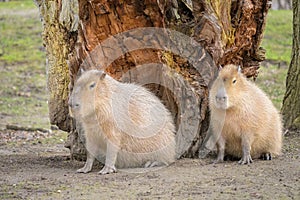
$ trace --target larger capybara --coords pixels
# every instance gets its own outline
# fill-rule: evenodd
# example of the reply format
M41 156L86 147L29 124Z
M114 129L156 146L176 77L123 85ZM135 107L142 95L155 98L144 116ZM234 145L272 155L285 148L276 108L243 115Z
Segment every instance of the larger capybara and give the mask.
M241 68L234 65L227 65L221 69L217 78L214 82L210 91L209 100L209 105L211 113L210 128L213 135L211 138L216 140L217 148L218 151L217 162L223 161L225 154L241 158L239 162L241 164L248 164L252 162L254 158L262 157L267 160L270 160L272 155L280 155L282 144L282 124L280 115L266 94L252 82L247 80L245 76L241 72Z
M170 113L156 96L146 89L138 85L127 83L122 83L117 81L102 71L96 70L90 70L83 73L75 83L69 102L71 116L81 124L84 134L87 152L87 160L85 166L76 171L86 173L91 171L95 157L106 165L103 168L99 173L104 174L116 172L116 168L127 168L162 165L168 165L175 161L175 128L173 120Z

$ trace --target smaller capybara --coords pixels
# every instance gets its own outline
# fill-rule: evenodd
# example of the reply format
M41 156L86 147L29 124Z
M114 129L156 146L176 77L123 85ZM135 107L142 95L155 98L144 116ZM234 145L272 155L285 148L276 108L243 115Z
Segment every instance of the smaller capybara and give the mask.
M216 162L223 162L225 154L235 157L240 158L239 164L248 164L253 162L252 159L261 157L266 160L271 160L271 155L280 155L282 144L282 124L280 115L266 94L252 82L247 80L245 76L241 72L241 68L234 65L227 65L220 70L217 78L214 82L210 91L209 99L210 113L211 111L210 130L212 135L211 140L215 140L217 146L218 154Z
M69 102L71 116L81 125L84 135L87 152L87 160L85 166L76 171L86 173L91 171L95 158L104 163L105 165L99 173L106 174L116 172L116 168L123 168L146 167L168 165L175 161L175 126L170 113L156 96L146 89L141 86L133 84L119 82L100 70L90 70L83 73L75 83Z

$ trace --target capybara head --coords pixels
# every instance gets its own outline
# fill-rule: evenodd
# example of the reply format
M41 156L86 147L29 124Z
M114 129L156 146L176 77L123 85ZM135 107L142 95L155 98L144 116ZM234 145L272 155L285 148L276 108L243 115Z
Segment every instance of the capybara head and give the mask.
M94 105L95 92L97 88L99 81L103 81L106 75L106 73L102 71L98 70L88 70L90 71L82 72L82 73L75 83L74 86L73 90L69 98L69 102L68 102L70 110L70 115L77 118L77 117L81 118L91 114L95 112L95 103Z
M223 109L228 109L239 103L239 95L243 90L244 86L245 78L241 72L241 68L239 66L231 65L225 65L219 72L219 74L212 87L210 97L210 101L214 104L216 108Z

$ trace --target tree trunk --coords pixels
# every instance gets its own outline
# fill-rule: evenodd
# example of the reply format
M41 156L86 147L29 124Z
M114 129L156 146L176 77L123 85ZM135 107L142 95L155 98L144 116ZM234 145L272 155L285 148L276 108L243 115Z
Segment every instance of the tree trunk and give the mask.
M78 16L76 21L76 15L78 7L74 2L72 3L68 1L63 1L63 5L60 0L52 1L54 0L35 0L39 8L44 29L42 36L43 36L44 46L46 46L47 54L47 86L49 93L49 97L48 101L49 111L50 123L58 126L61 130L70 131L71 129L69 114L67 105L69 92L68 87L70 79L69 75L69 71L67 63L69 53L74 49L74 45L77 39Z
M291 63L290 64L286 81L286 91L285 96L283 102L282 112L285 128L290 129L296 129L300 130L300 73L300 53L299 49L300 45L300 3L298 0L294 0L293 3L293 46Z
M79 0L79 18L78 35L75 47L69 56L70 83L69 88L71 92L79 68L88 69L94 68L106 70L113 77L121 81L136 82L146 86L162 99L173 115L177 128L176 140L177 144L177 157L195 157L208 128L208 92L210 83L215 76L218 65L224 65L230 63L241 65L246 76L256 78L259 64L264 58L265 51L260 46L267 12L271 5L271 0L218 1L190 0L166 0L162 1L150 0L143 1L135 0L116 1L98 0L85 1ZM78 134L74 126L69 136L69 145L72 156L81 157L82 149L80 145ZM56 117L66 117L65 113L53 109L49 112ZM66 109L65 102L57 101L57 106ZM61 72L56 70L56 76L60 78ZM46 47L51 49L51 44L46 43ZM69 47L73 47L73 39L70 43ZM67 35L72 31L65 29ZM59 6L57 18L61 10ZM55 124L61 125L54 120ZM65 122L69 123L67 117Z

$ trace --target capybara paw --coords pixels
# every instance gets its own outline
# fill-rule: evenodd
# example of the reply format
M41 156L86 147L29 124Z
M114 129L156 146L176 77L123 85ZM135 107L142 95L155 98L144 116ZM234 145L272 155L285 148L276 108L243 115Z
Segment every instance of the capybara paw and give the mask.
M84 167L79 169L75 172L80 173L87 173L91 171L92 170L87 167Z
M210 152L210 150L204 147L205 148L200 149L199 151L199 155L197 156L201 159L204 159Z
M220 158L216 159L214 162L213 160L213 164L216 164L224 162L224 159L221 159Z
M261 159L264 160L272 160L272 156L271 153L264 153L261 155Z
M98 172L98 173L102 175L107 174L109 174L117 172L116 168L114 167L115 166L111 167L105 165L102 169L102 170Z
M253 162L252 157L251 159L251 155L246 155L248 156L243 156L242 158L238 163L242 165L245 164L249 164Z

